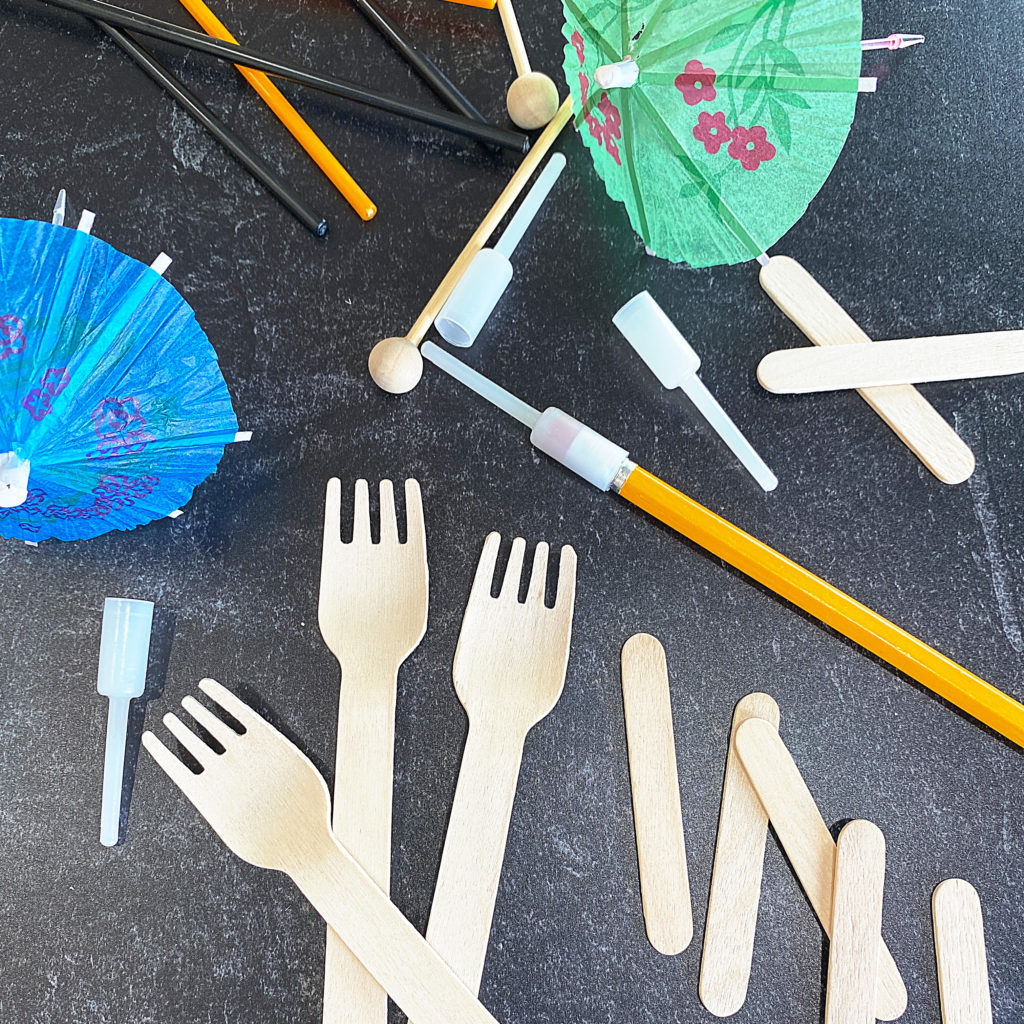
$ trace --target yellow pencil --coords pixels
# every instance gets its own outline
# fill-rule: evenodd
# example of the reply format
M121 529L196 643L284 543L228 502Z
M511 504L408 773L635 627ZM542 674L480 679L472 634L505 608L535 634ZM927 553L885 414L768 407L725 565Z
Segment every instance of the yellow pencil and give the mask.
M266 74L237 64L238 70L339 191L359 216L366 222L376 216L376 206ZM208 35L226 42L237 43L236 39L202 0L179 0Z

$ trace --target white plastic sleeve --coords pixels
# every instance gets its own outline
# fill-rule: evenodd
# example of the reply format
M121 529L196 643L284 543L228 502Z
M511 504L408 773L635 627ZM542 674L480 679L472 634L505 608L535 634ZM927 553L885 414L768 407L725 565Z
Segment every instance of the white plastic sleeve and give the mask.
M628 455L627 451L559 409L552 407L543 412L530 434L531 443L537 448L603 491L609 490L616 475Z

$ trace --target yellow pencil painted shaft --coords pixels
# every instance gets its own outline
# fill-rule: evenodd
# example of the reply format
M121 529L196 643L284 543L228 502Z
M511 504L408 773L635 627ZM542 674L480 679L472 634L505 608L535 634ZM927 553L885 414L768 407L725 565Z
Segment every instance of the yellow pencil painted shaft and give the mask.
M237 64L238 70L363 220L368 221L376 215L376 206L266 74ZM203 0L179 0L208 35L232 43L238 42Z
M1024 748L1024 706L998 689L849 596L688 497L639 466L631 472L619 491L621 496L702 547L828 625L1013 742Z
M450 0L453 2L468 6L476 7L491 10L496 6L497 0Z

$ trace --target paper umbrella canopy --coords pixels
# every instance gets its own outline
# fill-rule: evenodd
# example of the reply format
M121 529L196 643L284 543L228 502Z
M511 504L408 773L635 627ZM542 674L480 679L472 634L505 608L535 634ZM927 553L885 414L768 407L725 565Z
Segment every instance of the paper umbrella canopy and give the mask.
M742 262L764 254L800 217L833 168L853 121L861 64L861 0L564 0L565 70L581 134L610 196L624 204L633 227L657 256L698 267Z
M198 484L215 471L227 443L235 438L237 423L215 353L185 300L159 273L84 232L40 222L0 218L0 535L27 540L90 538L111 530L125 530L164 516L186 504Z

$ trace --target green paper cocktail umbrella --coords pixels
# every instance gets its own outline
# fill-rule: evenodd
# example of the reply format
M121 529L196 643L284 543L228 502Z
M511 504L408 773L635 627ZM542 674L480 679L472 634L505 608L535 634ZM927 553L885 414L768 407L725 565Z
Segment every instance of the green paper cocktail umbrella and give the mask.
M854 115L861 65L861 0L562 0L566 16L564 72L573 97L577 126L611 197L625 204L633 226L656 256L698 267L742 262L760 256L797 221L828 176L844 144Z

